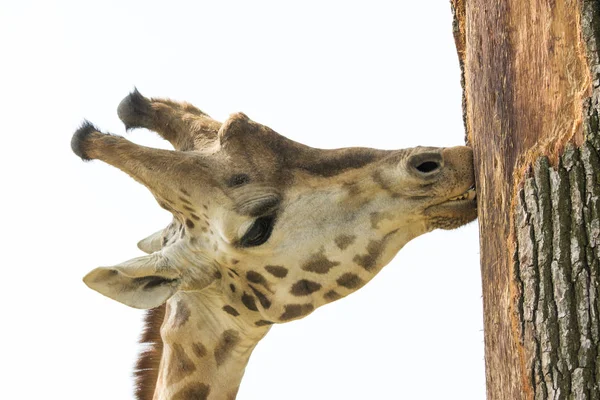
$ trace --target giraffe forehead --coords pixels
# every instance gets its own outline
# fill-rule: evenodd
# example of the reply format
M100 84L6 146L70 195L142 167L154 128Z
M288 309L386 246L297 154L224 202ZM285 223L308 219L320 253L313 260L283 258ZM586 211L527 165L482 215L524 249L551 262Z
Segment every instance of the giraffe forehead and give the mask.
M220 145L216 151L204 155L212 161L206 163L217 184L230 188L240 187L252 183L264 183L279 187L285 187L292 183L292 175L297 171L319 178L333 178L348 171L359 170L392 154L402 154L412 150L379 150L368 148L317 149L293 141L265 126L250 120L243 114L233 116L223 124L219 133ZM197 152L202 153L203 149L198 147Z

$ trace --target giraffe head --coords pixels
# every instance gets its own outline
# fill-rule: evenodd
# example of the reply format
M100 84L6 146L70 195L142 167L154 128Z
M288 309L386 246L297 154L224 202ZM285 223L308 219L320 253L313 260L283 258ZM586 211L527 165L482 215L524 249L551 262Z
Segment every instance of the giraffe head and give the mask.
M136 90L121 102L117 113L127 128L143 127L156 131L174 146L175 151L153 149L135 144L121 137L102 133L86 122L72 138L72 150L84 160L99 159L124 171L147 187L161 206L173 214L173 221L168 227L141 241L138 246L149 254L112 267L96 268L84 278L86 284L104 295L135 308L152 308L160 305L176 294L209 292L218 299L224 315L244 320L244 326L255 328L303 317L322 305L345 296L363 286L411 239L436 228L451 229L476 219L472 151L466 147L442 148L417 148L389 151L360 148L329 150L314 149L292 141L238 112L221 124L189 104L157 99L147 99Z

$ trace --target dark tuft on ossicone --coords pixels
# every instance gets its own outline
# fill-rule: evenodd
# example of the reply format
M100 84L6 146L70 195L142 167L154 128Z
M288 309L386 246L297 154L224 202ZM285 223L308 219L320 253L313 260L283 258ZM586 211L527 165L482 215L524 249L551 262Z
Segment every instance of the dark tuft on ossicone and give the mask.
M90 157L87 155L86 148L86 142L89 137L93 132L97 132L99 131L92 123L85 119L81 126L74 134L71 141L71 145L72 151L84 161L89 161Z
M152 116L152 109L149 100L144 97L135 87L132 92L121 101L117 109L117 113L120 120L124 123L126 130L142 127L144 127L144 121Z

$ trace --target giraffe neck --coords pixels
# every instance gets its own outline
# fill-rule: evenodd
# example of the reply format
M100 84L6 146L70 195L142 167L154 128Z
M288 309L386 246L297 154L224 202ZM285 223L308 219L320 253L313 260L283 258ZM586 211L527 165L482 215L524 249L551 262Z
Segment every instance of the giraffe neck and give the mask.
M164 400L206 399L210 393L210 400L231 400L235 398L251 353L256 345L268 331L270 327L250 328L243 326L236 320L223 315L222 308L225 304L219 296L209 293L189 292L181 292L172 297L167 303L167 309L161 331L163 350L153 400Z

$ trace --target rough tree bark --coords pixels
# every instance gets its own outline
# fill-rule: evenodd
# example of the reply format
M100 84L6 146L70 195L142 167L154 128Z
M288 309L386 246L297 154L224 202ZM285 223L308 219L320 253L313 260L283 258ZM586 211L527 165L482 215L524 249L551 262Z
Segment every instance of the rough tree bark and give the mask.
M600 399L600 141L599 124L600 68L598 43L600 39L600 2L587 0L451 0L455 17L454 31L462 72L464 117L468 141L474 149L478 190L484 315L487 398L492 399Z

